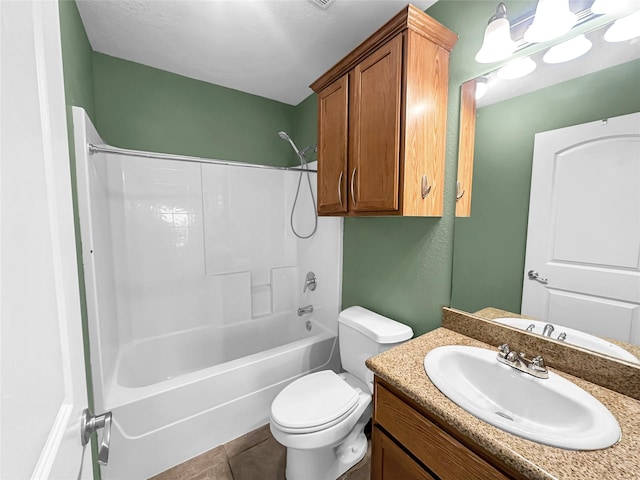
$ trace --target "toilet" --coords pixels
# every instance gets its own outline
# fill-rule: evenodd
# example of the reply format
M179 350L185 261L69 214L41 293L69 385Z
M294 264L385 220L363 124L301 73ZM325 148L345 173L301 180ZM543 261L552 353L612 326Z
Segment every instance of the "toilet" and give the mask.
M341 311L338 320L338 336L342 368L346 371L338 374L330 370L318 371L297 379L282 390L276 397L271 406L270 429L275 439L287 448L286 465L286 480L334 480L362 459L367 451L367 439L364 433L365 426L371 417L372 408L373 374L365 365L366 359L404 342L412 337L413 332L410 327L358 306L354 306Z

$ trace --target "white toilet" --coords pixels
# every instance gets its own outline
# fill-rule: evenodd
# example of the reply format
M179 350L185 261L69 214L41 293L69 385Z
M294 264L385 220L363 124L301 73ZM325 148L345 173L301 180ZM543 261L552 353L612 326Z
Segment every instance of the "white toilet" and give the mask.
M338 336L342 367L346 372L337 374L329 369L310 374L296 380L282 390L274 400L271 407L270 428L275 439L287 448L286 467L286 480L334 480L362 459L367 449L367 440L363 430L371 417L373 384L373 373L368 370L365 364L366 359L384 351L411 338L414 333L410 327L355 305L341 312L338 319Z

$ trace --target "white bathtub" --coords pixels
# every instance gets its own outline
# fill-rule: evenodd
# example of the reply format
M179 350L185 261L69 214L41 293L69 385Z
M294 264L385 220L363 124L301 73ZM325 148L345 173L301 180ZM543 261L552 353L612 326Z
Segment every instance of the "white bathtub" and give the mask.
M113 423L109 466L102 468L103 479L145 479L267 423L271 403L279 391L296 378L311 371L339 366L335 335L313 320L311 332L305 328L306 319L294 315L279 315L225 328L202 328L133 343L123 348L119 355L116 374L107 395L107 403L113 414Z

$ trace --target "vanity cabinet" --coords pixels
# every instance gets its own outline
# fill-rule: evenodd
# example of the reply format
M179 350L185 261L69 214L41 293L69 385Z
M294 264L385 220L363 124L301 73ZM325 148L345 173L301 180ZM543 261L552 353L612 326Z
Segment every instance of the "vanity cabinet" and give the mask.
M318 214L323 215L358 216L371 215L440 216L443 208L445 149L449 53L457 39L456 35L415 7L409 5L324 75L310 86L318 95Z
M440 422L426 411L396 390L375 377L372 443L372 480L412 479L471 480L503 480L523 477L487 454L476 451L441 428Z

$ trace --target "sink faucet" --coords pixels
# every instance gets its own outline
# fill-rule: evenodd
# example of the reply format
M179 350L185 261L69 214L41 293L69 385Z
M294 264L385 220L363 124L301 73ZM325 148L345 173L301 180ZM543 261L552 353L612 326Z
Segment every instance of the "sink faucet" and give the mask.
M298 308L298 316L303 316L301 315L307 314L313 312L313 307L312 305L308 305L303 307Z
M545 379L549 377L547 369L542 356L537 356L530 360L526 358L526 354L522 352L518 353L511 351L508 344L503 344L498 347L497 361L538 378Z
M551 334L554 330L555 329L553 325L551 324L546 324L541 335L547 337L551 337Z

